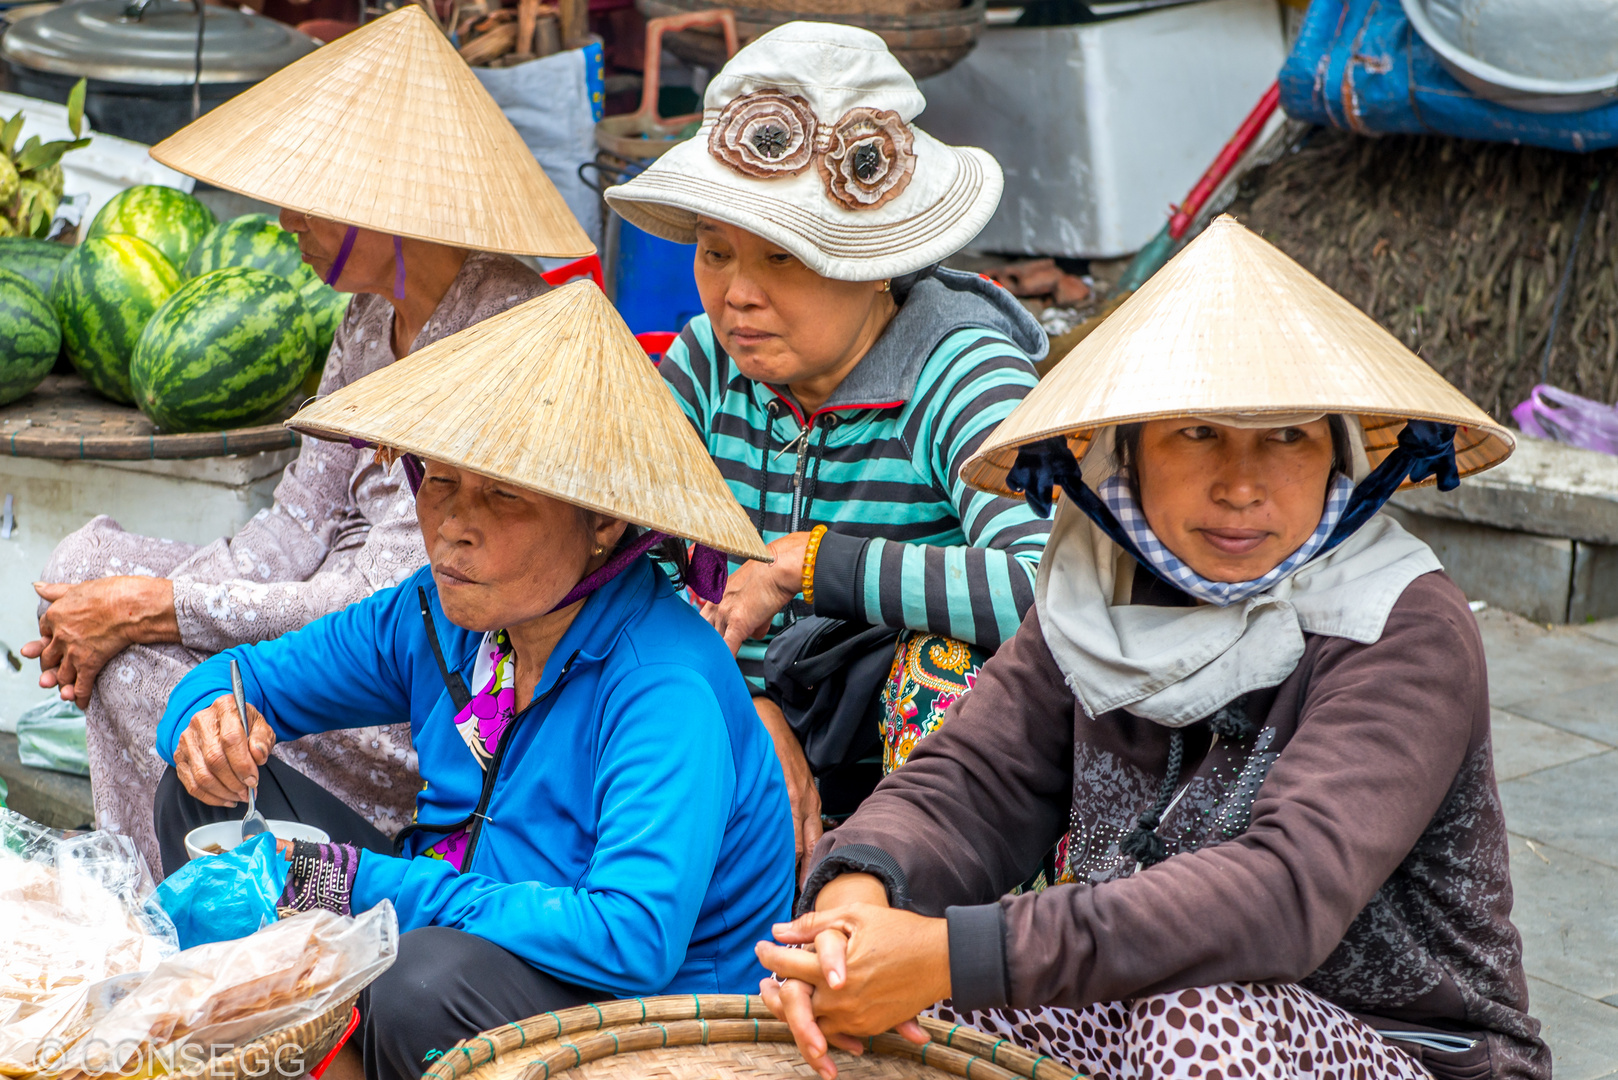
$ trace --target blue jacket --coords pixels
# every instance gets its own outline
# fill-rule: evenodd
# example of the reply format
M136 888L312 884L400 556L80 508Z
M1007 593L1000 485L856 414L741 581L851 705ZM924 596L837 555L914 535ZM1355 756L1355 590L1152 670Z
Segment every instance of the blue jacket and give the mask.
M485 937L556 977L619 996L682 992L752 993L765 973L752 951L790 911L795 851L782 772L734 660L717 634L677 596L662 571L643 558L591 596L552 653L530 705L509 728L489 802L462 874L441 859L362 855L352 897L357 911L391 899L404 931L428 925L450 926ZM476 811L484 776L454 725L454 706L427 639L417 588L425 590L448 666L470 685L480 634L454 627L443 613L429 568L401 583L273 641L232 649L203 662L176 686L157 732L157 748L171 764L179 736L194 714L230 690L229 660L239 660L247 700L261 711L282 741L330 729L394 723L408 715L425 785L417 800L418 823L449 827ZM405 855L415 857L442 834L417 831L405 841Z

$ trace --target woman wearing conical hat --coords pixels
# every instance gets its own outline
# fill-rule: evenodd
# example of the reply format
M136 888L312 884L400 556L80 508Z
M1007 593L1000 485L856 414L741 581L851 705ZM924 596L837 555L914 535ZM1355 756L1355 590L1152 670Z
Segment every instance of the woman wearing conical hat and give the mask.
M360 1045L368 1077L407 1080L420 1075L425 1052L547 1010L618 996L749 991L764 973L751 952L753 937L790 913L793 851L783 779L728 649L677 592L653 555L680 563L685 584L712 598L723 590L724 556L768 558L763 545L631 334L596 287L578 282L428 347L307 407L288 423L315 437L372 443L425 466L414 511L430 566L293 634L207 659L175 688L157 735L157 751L173 764L157 794L157 827L169 872L184 860L183 836L203 822L237 819L249 784L266 816L318 825L335 843L295 848L282 906L350 911L392 901L403 929L395 965L362 995ZM390 840L337 797L268 754L273 744L319 732L408 720L423 779L414 827ZM253 731L245 736L231 697L230 662L239 663Z
M153 150L159 160L210 183L283 207L281 224L298 235L305 261L331 285L356 294L334 341L319 389L325 395L419 348L545 291L544 282L511 254L573 256L592 247L514 129L424 13L411 6L328 45L204 116ZM42 682L86 708L91 774L99 824L132 836L154 869L160 862L149 813L162 765L148 750L169 689L201 658L234 645L273 638L407 576L425 561L401 467L379 464L368 449L307 441L274 490L275 504L229 537L201 547L127 533L108 517L98 517L60 543L43 573L41 639L24 650L42 658ZM387 834L408 824L416 781L406 731L395 729L327 734L282 747L276 753L341 796Z
M939 730L845 824L820 843L799 918L778 940L816 945L816 954L760 943L766 1003L792 1023L800 1046L822 1077L835 1074L826 1050L929 1011L1008 1037L1094 1077L1549 1078L1551 1060L1528 1010L1520 937L1511 923L1506 831L1492 769L1485 659L1473 615L1431 551L1377 510L1400 485L1435 479L1442 489L1508 456L1512 437L1378 326L1261 239L1222 217L1060 364L964 468L969 483L1057 508L1032 615ZM1060 884L1038 894L1005 895L1065 830Z
M1003 187L999 165L980 148L946 146L914 124L925 98L880 37L866 30L830 23L793 22L766 33L737 53L708 85L703 130L605 197L628 221L665 238L696 245L694 273L704 306L660 364L663 375L777 557L773 565L738 568L725 599L704 612L731 644L781 751L805 855L821 834L820 805L805 747L831 790L843 788L843 814L860 792L838 765L874 755L896 768L1028 612L1047 526L1018 501L971 490L958 469L1036 383L1033 364L1049 347L1044 330L1008 292L979 277L937 265L971 241L995 211ZM871 656L873 679L846 678L838 711L825 724L793 705L794 691L772 673L819 661L808 643L838 635L826 622L893 627L899 643Z

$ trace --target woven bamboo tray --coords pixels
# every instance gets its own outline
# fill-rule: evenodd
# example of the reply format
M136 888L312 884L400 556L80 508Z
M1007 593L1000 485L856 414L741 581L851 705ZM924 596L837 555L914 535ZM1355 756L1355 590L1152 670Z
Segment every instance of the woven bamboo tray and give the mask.
M310 1021L282 1029L243 1045L231 1053L171 1074L172 1080L291 1080L308 1075L334 1048L352 1020L355 998L350 998Z
M13 457L108 460L187 459L262 452L297 446L300 438L277 423L211 433L163 434L134 407L119 405L95 395L77 375L50 375L30 394L0 409L0 450Z
M544 1014L466 1040L439 1056L422 1080L551 1080L565 1073L568 1080L803 1080L809 1071L792 1041L787 1025L774 1019L756 995L681 995L614 1001ZM833 1050L840 1080L944 1080L949 1077L990 1080L1083 1080L1077 1073L1048 1057L1038 1055L972 1029L925 1019L921 1022L934 1041L918 1046L890 1033L866 1039L867 1052L862 1058Z
M866 28L882 37L895 57L916 80L944 72L965 57L974 48L985 25L986 0L975 0L945 9L896 14L868 10L858 13L832 13L814 10L815 0L774 8L712 3L707 0L637 0L637 8L646 19L726 6L734 12L740 39L744 45L772 28L794 20L834 22ZM665 36L665 46L683 61L717 71L725 62L724 46L718 34L702 29L692 29ZM790 6L809 10L785 10Z

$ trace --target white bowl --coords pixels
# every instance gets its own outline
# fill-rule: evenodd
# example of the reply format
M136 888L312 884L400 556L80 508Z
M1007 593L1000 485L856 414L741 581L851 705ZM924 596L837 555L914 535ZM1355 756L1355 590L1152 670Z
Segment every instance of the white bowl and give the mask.
M238 820L212 823L193 830L184 838L189 860L218 853L205 850L214 845L229 851L242 841L241 832L242 822ZM279 839L311 841L321 843L329 843L329 835L317 827L297 822L269 819L267 823L272 834Z

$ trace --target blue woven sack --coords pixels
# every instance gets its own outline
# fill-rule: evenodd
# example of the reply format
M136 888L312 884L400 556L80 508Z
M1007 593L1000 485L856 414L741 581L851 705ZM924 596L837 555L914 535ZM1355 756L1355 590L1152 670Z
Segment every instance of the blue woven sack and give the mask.
M1364 134L1436 134L1481 140L1528 144L1557 150L1585 152L1618 146L1618 102L1582 112L1552 114L1521 111L1475 97L1443 68L1435 52L1413 31L1399 0L1315 0L1309 6L1300 35L1280 74L1281 105L1289 117Z

